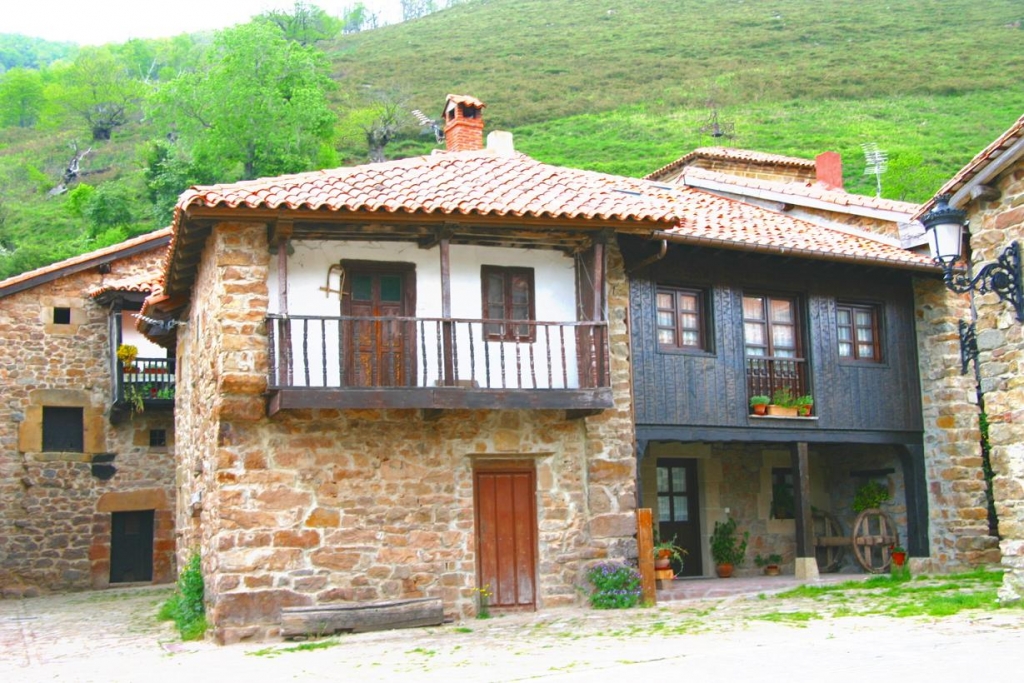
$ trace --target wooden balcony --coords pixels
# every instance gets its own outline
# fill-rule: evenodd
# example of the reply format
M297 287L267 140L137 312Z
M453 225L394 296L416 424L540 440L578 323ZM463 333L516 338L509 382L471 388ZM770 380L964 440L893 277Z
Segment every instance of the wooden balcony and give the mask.
M288 408L554 409L592 413L612 406L606 322L575 321L571 322L503 321L473 319L346 316L331 317L270 315L266 320L270 355L269 414Z
M160 410L172 410L174 406L175 390L175 358L136 358L131 367L126 368L118 361L115 376L115 399L110 415L111 422L116 424L132 413L142 412L153 409Z
M747 357L747 378L748 398L757 395L773 396L774 392L781 389L788 389L795 398L809 393L806 368L807 364L804 358L767 356L763 357Z

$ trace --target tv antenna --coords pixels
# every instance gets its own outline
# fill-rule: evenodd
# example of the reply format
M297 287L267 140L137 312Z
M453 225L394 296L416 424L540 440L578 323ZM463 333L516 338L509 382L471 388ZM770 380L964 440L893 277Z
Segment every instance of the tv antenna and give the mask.
M713 99L709 99L707 105L710 110L709 116L704 124L697 131L702 135L707 135L717 141L723 138L730 139L734 137L734 123L726 121L720 121L717 106Z
M420 110L416 109L411 112L423 128L429 128L433 133L438 144L443 143L445 139L443 130L440 124L427 116Z
M876 179L876 196L881 198L882 190L881 176L887 171L888 156L887 152L880 150L876 143L863 143L861 146L864 152L866 165L864 175L874 175Z

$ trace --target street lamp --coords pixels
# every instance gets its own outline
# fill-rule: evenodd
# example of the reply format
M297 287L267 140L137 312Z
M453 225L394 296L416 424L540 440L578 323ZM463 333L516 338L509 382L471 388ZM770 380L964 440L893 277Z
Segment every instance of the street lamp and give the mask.
M994 292L1004 301L1014 307L1018 322L1024 322L1024 291L1022 287L1022 276L1020 246L1017 241L1012 242L998 257L996 262L985 265L973 279L963 272L956 272L955 265L961 258L964 231L967 225L966 212L949 205L950 194L936 195L934 208L920 218L929 235L929 245L933 259L942 266L946 287L957 293L966 293L973 290L981 293Z

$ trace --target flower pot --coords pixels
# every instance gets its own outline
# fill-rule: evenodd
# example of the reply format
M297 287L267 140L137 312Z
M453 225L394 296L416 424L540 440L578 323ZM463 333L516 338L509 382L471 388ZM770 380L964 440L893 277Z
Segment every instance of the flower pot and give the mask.
M768 576L777 576L781 574L779 565L767 565L764 569L764 574Z
M891 557L893 564L899 567L903 566L905 564L907 557L907 552L892 552Z
M671 566L671 558L667 557L659 557L655 559L654 564L656 570L660 570L669 569Z
M765 415L767 412L768 404L756 404L752 406L753 414L761 416Z
M812 405L803 405L797 407L798 412L798 416L803 417L809 417L811 414Z
M733 576L734 566L730 563L724 563L716 565L716 573L719 578L729 578Z
M787 407L774 404L769 404L768 409L768 415L784 417L797 417L797 409L795 406L791 407Z

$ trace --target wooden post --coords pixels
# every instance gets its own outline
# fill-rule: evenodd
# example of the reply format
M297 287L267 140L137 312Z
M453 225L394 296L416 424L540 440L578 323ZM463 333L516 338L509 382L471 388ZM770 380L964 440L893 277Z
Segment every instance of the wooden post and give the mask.
M274 380L286 386L292 386L292 357L290 321L288 317L288 250L289 240L286 236L277 243L277 272L279 292L279 312L283 317L280 339L281 361L279 368L281 376Z
M449 238L445 234L439 241L441 280L442 292L442 316L444 320L442 324L443 334L443 385L448 386L454 386L455 378L453 358L453 325L450 320L451 316L451 295Z
M817 578L818 574L815 556L812 515L810 499L810 489L808 459L808 442L795 442L791 448L791 461L794 477L794 512L796 532L796 544L795 573L798 578Z
M653 550L653 517L651 508L638 508L637 513L637 532L638 566L641 579L642 601L645 605L656 605L656 589Z

